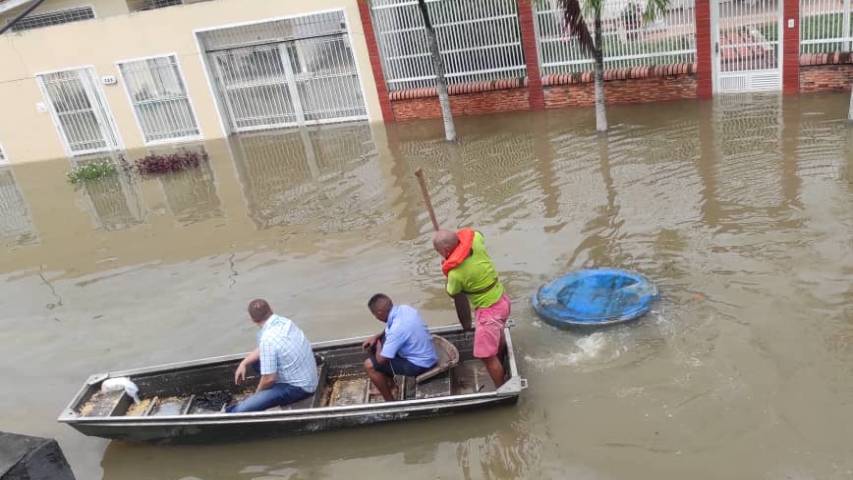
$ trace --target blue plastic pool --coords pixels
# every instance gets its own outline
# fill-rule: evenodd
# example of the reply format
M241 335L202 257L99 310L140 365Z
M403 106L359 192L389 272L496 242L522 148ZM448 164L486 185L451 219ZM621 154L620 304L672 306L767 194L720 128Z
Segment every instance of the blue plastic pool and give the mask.
M557 326L587 326L606 325L633 320L648 312L658 295L658 291L655 285L642 275L619 269L601 268L576 271L556 279L542 286L534 296L532 301L535 311L548 322Z

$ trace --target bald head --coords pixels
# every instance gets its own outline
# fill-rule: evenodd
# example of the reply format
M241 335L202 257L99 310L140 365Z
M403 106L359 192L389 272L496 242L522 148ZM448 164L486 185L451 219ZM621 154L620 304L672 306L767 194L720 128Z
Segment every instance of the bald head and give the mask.
M267 301L262 299L255 299L250 302L248 308L248 313L254 322L259 323L266 321L273 313L271 308Z
M457 233L447 230L441 229L436 231L433 237L433 245L435 249L442 257L447 258L459 244L459 239Z

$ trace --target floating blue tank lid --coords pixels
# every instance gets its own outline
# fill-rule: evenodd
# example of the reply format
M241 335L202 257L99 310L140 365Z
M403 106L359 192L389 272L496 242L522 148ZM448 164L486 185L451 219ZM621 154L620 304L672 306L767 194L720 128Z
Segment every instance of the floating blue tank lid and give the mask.
M605 325L629 321L638 318L649 311L653 302L658 296L658 291L655 285L642 275L620 269L606 268L577 270L541 286L532 299L534 310L549 323L558 326L588 326Z

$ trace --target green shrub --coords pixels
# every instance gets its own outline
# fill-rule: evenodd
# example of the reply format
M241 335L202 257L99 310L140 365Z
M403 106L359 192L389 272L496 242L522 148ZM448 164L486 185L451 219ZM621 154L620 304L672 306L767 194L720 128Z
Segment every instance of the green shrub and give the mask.
M77 166L72 169L67 175L69 183L76 184L83 182L94 180L117 174L116 166L111 162L103 161L101 162L95 162Z

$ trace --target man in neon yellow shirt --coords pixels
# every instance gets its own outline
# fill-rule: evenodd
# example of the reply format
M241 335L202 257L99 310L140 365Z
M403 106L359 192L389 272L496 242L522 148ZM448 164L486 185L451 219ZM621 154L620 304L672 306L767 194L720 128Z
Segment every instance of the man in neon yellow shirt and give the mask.
M471 328L471 318L469 301L475 308L476 324L474 346L474 356L483 361L496 387L502 385L505 380L505 372L498 354L504 345L503 330L511 310L511 303L499 278L491 259L486 251L482 234L469 229L463 229L457 232L442 230L436 232L433 239L434 248L445 259L442 265L442 271L447 277L446 291L454 300L460 322L466 330Z

